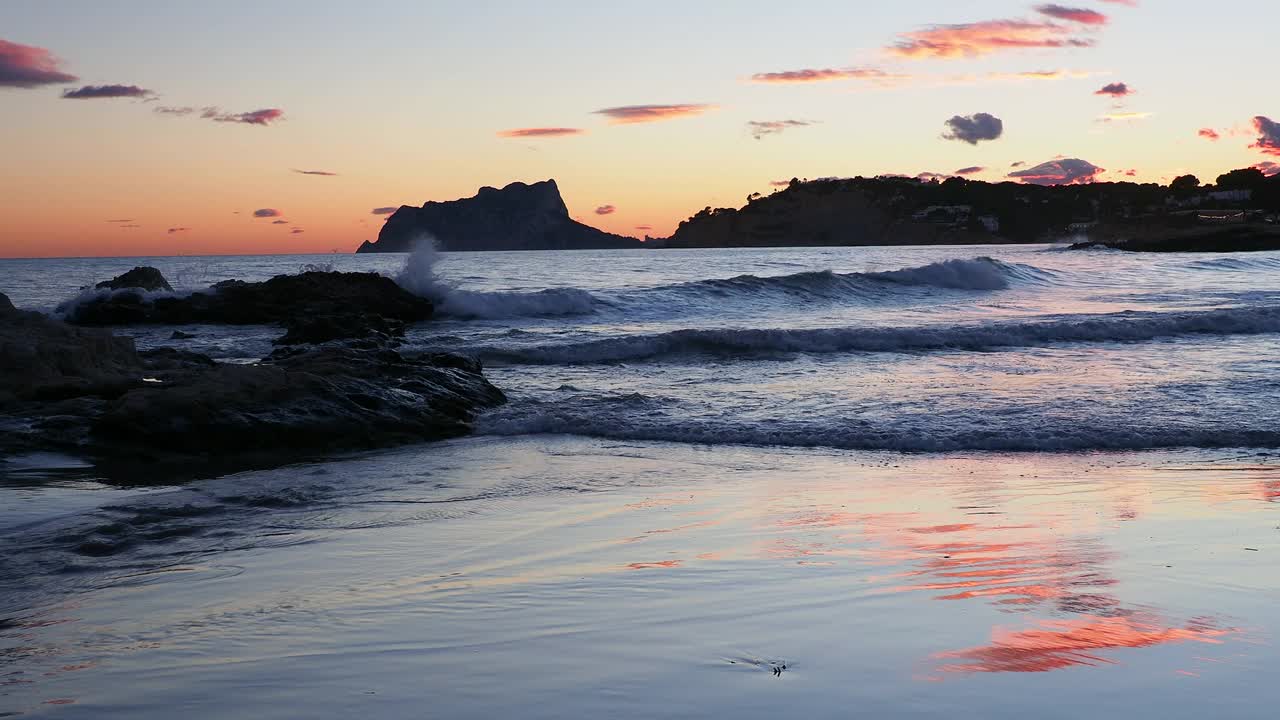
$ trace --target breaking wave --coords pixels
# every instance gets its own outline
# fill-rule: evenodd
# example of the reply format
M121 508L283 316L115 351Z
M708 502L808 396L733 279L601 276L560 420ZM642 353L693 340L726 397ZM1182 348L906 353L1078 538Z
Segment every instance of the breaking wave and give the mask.
M1032 347L1058 343L1139 342L1186 335L1248 335L1280 332L1280 306L1175 313L1146 313L1128 312L1077 319L964 325L803 329L686 329L657 334L620 337L573 343L505 347L489 346L470 350L489 363L538 365L583 364L651 360L669 356L700 354L897 352L944 350L980 351L1014 347Z
M995 291L1009 288L1013 283L1051 283L1054 273L1027 265L1005 263L988 257L942 261L918 267L883 272L837 273L830 271L812 271L776 276L743 275L722 279L709 279L634 290L589 292L575 287L545 289L534 292L462 290L437 273L440 253L429 239L420 241L395 279L404 289L435 301L442 315L462 319L498 319L587 315L611 309L633 310L641 306L664 308L683 306L692 300L704 304L740 298L781 296L833 300L863 300L892 297L907 288L967 291Z

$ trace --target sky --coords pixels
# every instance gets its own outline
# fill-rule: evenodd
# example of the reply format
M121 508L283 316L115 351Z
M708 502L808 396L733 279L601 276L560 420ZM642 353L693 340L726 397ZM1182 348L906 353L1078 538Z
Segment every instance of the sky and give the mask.
M573 217L613 233L662 237L702 207L736 206L790 178L933 174L1028 182L1167 181L1186 172L1209 182L1226 170L1280 161L1280 103L1268 85L1280 6L1272 1L1070 0L1057 4L998 0L883 2L813 0L637 3L372 0L356 4L288 0L212 3L189 0L3 0L0 17L0 257L346 252L378 234L382 209L473 196L479 187L555 178Z

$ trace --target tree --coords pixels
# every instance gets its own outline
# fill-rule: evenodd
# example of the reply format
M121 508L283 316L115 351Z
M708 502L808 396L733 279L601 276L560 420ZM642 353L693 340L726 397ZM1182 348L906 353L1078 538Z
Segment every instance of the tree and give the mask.
M1259 169L1251 167L1233 170L1216 178L1218 190L1247 190L1258 191L1266 181L1266 176Z
M1193 175L1188 174L1177 177L1170 183L1170 190L1175 196L1182 197L1189 197L1200 185L1200 181Z

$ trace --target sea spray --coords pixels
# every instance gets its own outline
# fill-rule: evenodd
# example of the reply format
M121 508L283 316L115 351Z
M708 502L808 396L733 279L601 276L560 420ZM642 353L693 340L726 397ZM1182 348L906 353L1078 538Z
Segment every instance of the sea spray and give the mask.
M597 301L589 292L575 288L554 288L533 292L491 292L462 290L438 274L437 269L443 255L434 238L423 234L415 243L402 268L394 279L402 287L414 294L436 302L440 314L451 317L469 319L500 319L522 317L547 317L568 315L589 314L594 311Z

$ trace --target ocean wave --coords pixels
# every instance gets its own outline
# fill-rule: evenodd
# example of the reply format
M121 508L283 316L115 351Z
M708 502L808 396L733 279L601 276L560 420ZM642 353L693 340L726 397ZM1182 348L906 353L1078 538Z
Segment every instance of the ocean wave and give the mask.
M1021 421L1014 426L992 427L985 424L956 427L917 417L899 417L880 425L860 419L830 418L761 420L752 422L684 417L662 411L660 400L639 395L608 400L543 402L527 401L503 407L479 418L476 433L490 436L571 435L623 441L668 442L715 445L823 447L854 451L937 452L978 451L1007 452L1066 452L1144 450L1179 448L1280 448L1280 431L1250 427L1145 424L1129 416L1069 424L1047 420L1040 423Z
M980 291L1006 290L1014 283L1046 283L1053 280L1054 273L1028 265L1007 263L987 257L970 259L954 259L932 263L922 266L889 271L854 273L836 273L830 270L812 271L775 276L742 275L724 279L709 279L645 289L638 292L646 294L700 294L715 295L776 293L834 298L847 296L862 297L890 294L906 287Z
M657 334L627 336L572 343L501 347L489 345L468 350L488 363L538 365L583 364L652 360L670 356L702 354L721 355L783 353L914 352L940 350L982 351L1013 347L1031 347L1062 343L1136 342L1188 335L1248 335L1280 332L1280 306L1173 313L1148 313L1128 312L1066 320L958 325L800 329L685 329Z
M442 316L464 319L503 319L587 315L613 309L624 313L652 309L686 309L697 306L716 306L735 299L778 297L833 300L862 300L891 297L901 294L905 288L968 291L995 291L1009 288L1014 283L1048 283L1055 279L1054 273L1028 265L1002 262L988 257L947 260L899 270L857 273L838 273L828 270L803 272L774 276L741 275L722 279L708 279L637 289L618 288L593 292L574 287L552 288L531 292L463 290L438 274L440 254L428 239L419 244L394 279L408 291L435 301Z

